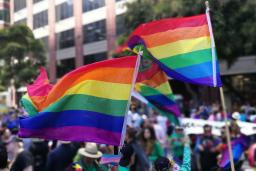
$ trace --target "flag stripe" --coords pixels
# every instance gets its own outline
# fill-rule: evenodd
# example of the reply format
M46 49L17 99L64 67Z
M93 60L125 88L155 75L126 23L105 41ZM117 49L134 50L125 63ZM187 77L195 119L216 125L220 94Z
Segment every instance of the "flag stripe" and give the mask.
M68 111L56 112L41 112L39 115L21 120L20 124L22 128L31 129L35 129L52 128L56 128L68 126L81 126L92 127L109 131L116 132L121 132L122 130L123 123L124 119L124 117L117 117L104 114L90 111L80 110L66 110Z
M201 15L193 16L189 17L177 18L172 18L164 19L140 25L134 32L133 35L148 35L169 30L186 27L196 27L198 26L207 24L207 21L204 13Z
M50 140L57 140L76 141L86 142L84 141L90 142L94 142L102 144L119 145L119 142L121 137L121 133L117 133L105 130L90 127L78 126L64 126L66 127L54 128L45 128L37 130L22 128L21 129L19 133L19 136L24 137L35 137Z
M156 101L158 105L165 106L170 105L174 105L175 103L175 102L168 100L169 99L165 96L160 94L156 95L145 96L147 97L145 98L150 100L148 101Z
M212 60L211 53L211 49L202 49L204 50L200 50L191 52L178 55L174 56L169 56L171 57L161 59L160 61L169 67L173 69L175 69L189 66L205 62ZM185 61L187 62L184 62Z
M142 83L152 87L156 87L166 82L167 81L168 81L167 77L165 76L163 72L162 72L159 68L157 72L155 72L155 74L151 77L147 77L149 78L141 82ZM139 82L138 80L137 82Z
M58 101L54 103L44 110L44 112L58 112L66 110L83 110L92 111L105 114L108 114L112 116L124 116L128 100L111 100L104 98L99 98L94 96L90 96L81 94L76 94L74 95L67 95L62 98Z
M164 32L161 32L150 35L145 36L141 36L144 40L146 44L147 47L149 48L162 45L165 44L175 42L181 40L196 38L201 37L208 37L209 35L208 25L206 24L201 26L195 27L188 27L180 28L172 30L168 30ZM169 36L170 35L172 36Z
M170 43L163 45L151 48L148 48L148 49L151 53L154 56L158 59L168 58L168 57L190 52L199 50L211 48L210 41L210 37L200 37L200 38L181 40L176 42ZM167 49L172 49L170 50L165 50Z
M186 75L187 78L192 79L206 77L211 76L213 74L212 71L212 61L208 62L207 62L199 64L194 65L181 68L175 69L176 72L183 75ZM199 70L204 71L202 72L196 72Z

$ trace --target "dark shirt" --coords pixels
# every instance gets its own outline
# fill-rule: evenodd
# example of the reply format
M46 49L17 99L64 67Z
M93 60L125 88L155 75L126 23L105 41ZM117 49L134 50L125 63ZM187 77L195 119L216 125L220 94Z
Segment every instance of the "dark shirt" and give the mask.
M10 170L11 171L22 171L26 168L33 165L33 158L30 152L26 151L22 151L24 152L19 153Z
M48 142L41 141L43 142L33 142L30 147L29 149L31 153L34 157L34 164L33 164L34 166L33 171L45 171L46 164L48 152L49 151L48 148Z
M78 149L75 145L71 144L62 144L56 148L49 154L47 162L46 169L48 171L63 171L72 163L73 159L75 156L77 152L77 148Z

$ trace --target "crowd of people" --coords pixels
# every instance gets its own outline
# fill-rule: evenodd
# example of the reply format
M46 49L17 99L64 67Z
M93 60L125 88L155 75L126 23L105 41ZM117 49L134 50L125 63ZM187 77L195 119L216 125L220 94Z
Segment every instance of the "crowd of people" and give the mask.
M11 109L7 114L0 114L0 170L23 171L99 171L111 170L114 171L149 171L153 170L160 171L170 171L174 170L181 171L201 171L228 170L231 168L220 168L219 165L225 148L227 147L225 129L223 128L219 137L212 134L212 127L206 124L203 128L203 134L198 135L194 134L186 135L184 128L171 122L165 117L146 105L141 103L137 100L133 99L126 120L127 125L125 138L123 147L119 147L120 161L117 163L108 163L102 164L101 159L104 155L117 153L116 147L103 144L77 142L55 141L48 141L40 139L21 139L17 136L19 125L18 120L18 116L23 114L23 110ZM241 107L239 112L235 111L231 115L231 124L229 128L232 140L242 136L240 129L236 123L236 120L255 122L255 109L247 105ZM219 105L214 104L209 107L201 106L195 110L191 109L191 118L215 121L222 121L224 118L223 111ZM243 156L239 160L235 162L237 171L243 169L248 160L251 167L255 166L254 152L256 147L253 143L254 135L246 139L246 143L249 147L244 150Z

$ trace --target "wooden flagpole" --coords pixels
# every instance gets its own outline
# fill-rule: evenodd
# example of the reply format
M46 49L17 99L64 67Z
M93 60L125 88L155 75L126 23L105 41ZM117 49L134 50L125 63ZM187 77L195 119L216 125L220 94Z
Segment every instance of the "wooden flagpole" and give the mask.
M224 114L225 126L225 130L227 142L228 148L229 156L231 167L231 171L235 171L233 156L231 142L229 127L227 117L227 112L224 95L223 89L221 86L219 89L220 91L221 101L223 109ZM210 17L210 13L209 2L207 1L205 2L206 8L206 12L207 20L209 28L210 35L211 41L212 54L213 68L213 77L214 75L213 81L215 88L217 84L216 75L216 59L215 48L215 44L212 29Z
M235 171L234 161L233 158L233 154L232 150L231 141L229 127L227 117L227 111L225 101L223 89L223 87L220 87L220 91L221 101L223 109L225 121L225 130L226 136L228 147L229 156L231 167L231 171Z

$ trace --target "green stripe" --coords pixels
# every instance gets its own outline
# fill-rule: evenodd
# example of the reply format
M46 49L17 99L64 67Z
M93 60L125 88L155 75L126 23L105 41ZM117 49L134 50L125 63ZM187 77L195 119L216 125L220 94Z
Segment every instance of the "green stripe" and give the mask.
M159 92L155 89L145 85L141 85L141 89L140 93L144 96L146 96L159 95Z
M36 109L30 101L24 98L23 97L20 101L21 104L26 111L29 115L29 116L33 116L37 114L38 113Z
M159 60L163 63L169 67L173 69L181 68L189 66L206 62L212 60L211 48L209 49L207 49L195 51L189 53L181 54L173 56L172 56Z
M78 94L74 94L76 95L67 95L62 98L44 110L42 111L45 112L58 112L68 110L86 110L101 113L110 115L115 116L124 116L125 114L127 104L128 100L112 100L104 98L101 98L93 96Z

